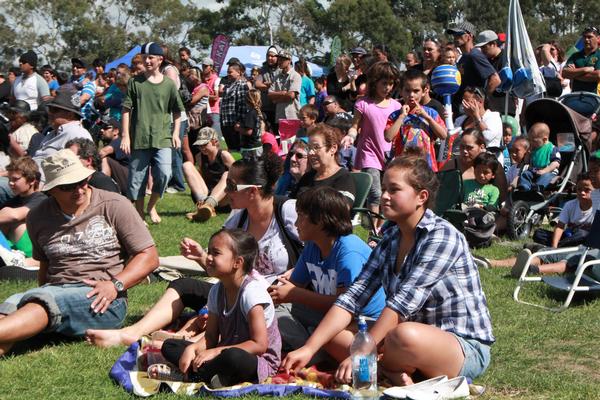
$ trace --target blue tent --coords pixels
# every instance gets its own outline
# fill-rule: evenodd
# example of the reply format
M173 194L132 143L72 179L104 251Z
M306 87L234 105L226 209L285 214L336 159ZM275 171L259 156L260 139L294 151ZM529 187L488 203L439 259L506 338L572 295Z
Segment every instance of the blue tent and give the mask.
M219 72L219 76L225 76L227 73L227 67L226 63L230 58L235 57L239 59L246 67L246 73L249 74L252 67L256 66L261 67L266 58L266 53L269 46L230 46L226 55L224 64ZM307 62L311 71L311 75L314 77L318 77L323 75L324 71L322 67L310 62ZM297 61L298 57L293 56L293 62Z
M109 71L112 68L116 68L119 64L124 63L128 65L128 66L131 65L131 61L133 57L137 54L141 52L141 47L140 45L136 45L135 47L131 49L128 53L121 57L106 64L105 67L105 71Z

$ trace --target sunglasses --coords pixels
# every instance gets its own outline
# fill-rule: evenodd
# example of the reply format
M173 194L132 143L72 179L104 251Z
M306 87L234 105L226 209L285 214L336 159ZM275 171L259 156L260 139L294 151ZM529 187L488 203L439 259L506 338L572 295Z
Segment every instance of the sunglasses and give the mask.
M235 183L236 182L230 180L226 180L226 184L225 191L231 193L241 191L250 188L260 188L263 186L261 185L239 185Z
M57 186L58 189L64 192L72 192L76 190L77 189L86 187L88 184L88 180L87 178L83 180L75 183L60 185Z
M294 157L294 156L299 160L303 159L304 158L308 155L300 152L290 152L290 158Z
M335 101L326 101L322 103L323 105L324 106L325 106L335 103Z
M467 86L464 90L466 92L470 92L482 99L485 99L485 95L483 91L480 88L476 87Z

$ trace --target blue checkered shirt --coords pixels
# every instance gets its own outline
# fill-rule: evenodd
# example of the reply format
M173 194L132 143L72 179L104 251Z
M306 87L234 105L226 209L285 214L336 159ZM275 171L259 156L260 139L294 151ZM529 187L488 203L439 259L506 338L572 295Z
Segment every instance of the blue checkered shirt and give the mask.
M225 87L224 92L221 98L220 111L221 125L228 126L232 126L241 121L248 111L248 107L246 97L249 90L247 83L245 79L241 79L232 83Z
M344 294L337 298L336 305L354 314L363 308L382 284L386 295L386 307L395 311L406 321L418 322L431 325L465 338L475 339L490 344L495 341L492 331L491 319L477 269L464 236L449 223L435 215L431 210L427 210L416 229L414 246L408 254L398 274L394 273L401 233L397 226L390 227L379 244L374 250L359 276Z

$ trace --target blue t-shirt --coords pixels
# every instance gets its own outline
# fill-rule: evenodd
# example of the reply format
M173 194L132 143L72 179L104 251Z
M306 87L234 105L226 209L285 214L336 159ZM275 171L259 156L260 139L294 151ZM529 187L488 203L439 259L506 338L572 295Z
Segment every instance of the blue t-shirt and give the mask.
M312 241L308 240L291 276L291 281L300 285L312 284L313 291L323 295L336 295L338 288L346 288L350 286L360 273L371 253L371 248L356 235L351 234L337 238L329 255L326 259L322 259L319 248ZM377 318L385 306L385 295L381 287L360 312L361 315Z
M53 80L48 83L49 90L53 91L54 90L58 90L60 86L57 80Z
M301 106L308 104L308 100L312 97L315 97L315 87L312 79L306 76L302 76L302 80L301 89L300 93L299 100Z

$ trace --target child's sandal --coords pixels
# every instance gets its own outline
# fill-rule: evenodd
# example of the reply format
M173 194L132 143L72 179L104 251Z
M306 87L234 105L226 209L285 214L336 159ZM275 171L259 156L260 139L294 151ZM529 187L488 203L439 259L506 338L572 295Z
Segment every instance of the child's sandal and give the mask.
M148 367L147 372L149 378L157 380L166 381L170 381L181 382L185 381L185 375L181 372L167 364L159 363L157 364L153 364Z

